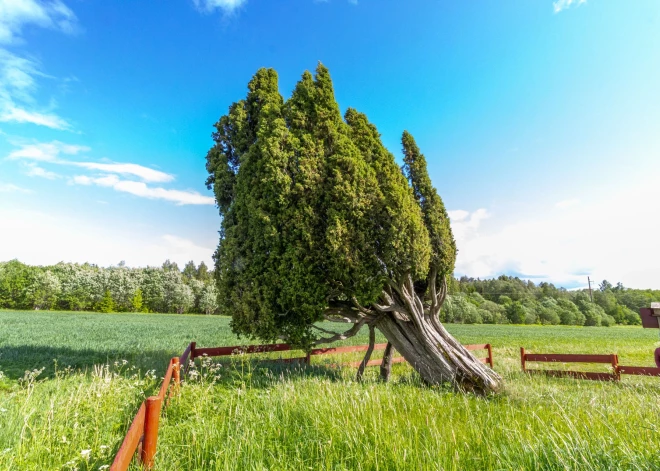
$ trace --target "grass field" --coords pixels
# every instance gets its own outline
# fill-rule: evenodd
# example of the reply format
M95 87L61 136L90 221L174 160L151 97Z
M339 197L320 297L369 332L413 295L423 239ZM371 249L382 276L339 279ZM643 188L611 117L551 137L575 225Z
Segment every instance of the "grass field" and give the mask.
M506 378L506 391L497 397L485 398L457 394L448 389L422 387L409 365L395 365L391 383L380 384L373 368L363 383L353 382L354 370L330 368L339 358L315 358L312 368L266 368L241 359L199 366L197 378L188 382L162 417L156 469L336 470L409 469L660 469L660 403L660 379L627 377L619 384L529 377L520 373L518 347L542 353L618 353L622 364L651 366L659 333L639 328L586 328L485 325L451 325L447 328L464 343L492 343L497 370ZM128 314L97 314L0 311L0 434L0 469L106 469L139 403L156 388L168 360L193 340L200 346L243 344L230 333L226 317ZM366 344L366 335L350 339L351 344Z

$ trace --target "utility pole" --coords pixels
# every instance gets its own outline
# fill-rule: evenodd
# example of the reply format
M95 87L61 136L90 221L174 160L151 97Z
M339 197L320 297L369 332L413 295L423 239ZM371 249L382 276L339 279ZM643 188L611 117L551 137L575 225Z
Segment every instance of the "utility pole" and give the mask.
M592 292L591 283L590 277L588 277L588 279L589 293L591 302L593 303L593 296Z

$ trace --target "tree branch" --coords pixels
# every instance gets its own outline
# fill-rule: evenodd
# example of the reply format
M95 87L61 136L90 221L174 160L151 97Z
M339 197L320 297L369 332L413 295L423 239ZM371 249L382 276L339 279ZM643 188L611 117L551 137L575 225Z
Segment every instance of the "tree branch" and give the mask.
M341 323L350 323L354 324L358 322L358 320L357 319L353 319L346 317L341 317L337 316L333 317L330 315L324 314L324 319L330 322Z
M316 345L327 343L331 343L340 340L344 340L353 336L357 334L362 327L367 321L367 317L362 318L354 324L352 328L342 333L338 333L330 337L319 339L313 343Z
M363 373L370 359L372 353L374 349L375 341L375 328L373 325L369 325L369 343L368 348L362 361L359 367L357 372L356 379L358 382L362 380Z
M327 334L334 335L336 334L336 332L319 327L316 325L312 325L312 328L316 329Z
M388 341L383 356L382 363L380 367L380 371L381 381L388 382L391 371L391 369L393 354L393 347L392 343Z

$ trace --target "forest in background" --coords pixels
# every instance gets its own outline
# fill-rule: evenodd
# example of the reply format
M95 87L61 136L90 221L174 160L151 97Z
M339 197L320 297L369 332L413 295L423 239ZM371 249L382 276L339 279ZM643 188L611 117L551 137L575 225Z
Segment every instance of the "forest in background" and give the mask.
M546 282L536 283L516 277L503 275L495 279L477 279L466 277L451 280L449 291L441 316L442 322L473 323L493 323L607 326L616 324L629 325L641 324L639 309L650 306L651 302L660 300L660 290L645 290L625 288L621 283L613 285L605 279L592 291L593 303L588 289L567 290Z
M60 263L49 266L32 266L13 260L0 263L0 308L23 310L63 310L109 312L216 313L220 305L212 271L203 262L197 265L191 260L182 269L168 260L160 267L130 268L121 263L111 267L101 267L91 264ZM592 291L593 303L587 290L567 290L545 282L537 284L517 277L503 275L495 279L451 278L449 285L449 292L441 313L441 322L472 324L526 324L603 326L640 324L639 309L660 300L660 290L643 290L626 288L620 283L613 285L605 279Z
M193 261L188 262L181 271L176 263L167 260L161 267L129 268L122 262L115 266L105 268L90 264L59 263L51 266L32 266L14 260L0 263L0 308L16 309L65 310L78 311L123 312L197 313L212 314L218 310L217 292L212 271L202 262L197 267Z

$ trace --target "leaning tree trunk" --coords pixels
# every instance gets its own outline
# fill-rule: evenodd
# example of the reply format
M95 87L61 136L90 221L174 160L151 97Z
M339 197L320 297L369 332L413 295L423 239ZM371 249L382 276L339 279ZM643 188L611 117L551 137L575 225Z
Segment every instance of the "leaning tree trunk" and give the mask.
M450 382L462 389L485 393L489 391L498 391L501 386L501 378L492 370L482 363L454 338L446 330L439 322L433 322L427 319L422 319L418 322L402 321L391 315L387 315L380 318L375 325L393 346L420 375L424 382L430 385L435 385Z
M327 319L334 320L340 318L345 322L351 322L355 325L348 331L320 341L321 343L343 339L356 334L362 326L366 324L381 331L388 341L420 375L425 384L434 385L450 382L460 389L482 393L496 392L502 388L502 378L486 365L482 363L450 334L439 321L438 315L446 293L446 284L443 278L441 288L438 293L435 286L435 276L432 274L427 304L415 291L411 276L406 277L402 283L391 283L381 296L382 304L375 304L366 308L361 306L354 298L352 312L346 309L330 310ZM389 365L383 364L383 376L389 376Z
M391 369L393 354L393 346L391 342L387 342L384 352L380 369L380 376L383 381L388 382L391 371Z

